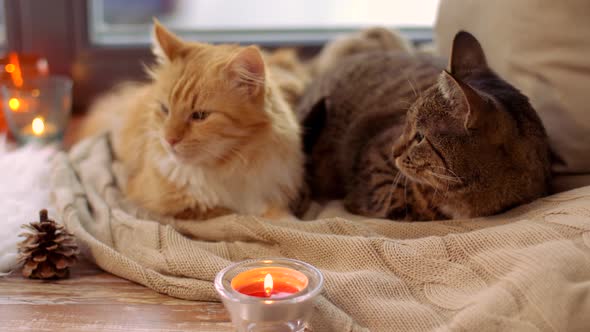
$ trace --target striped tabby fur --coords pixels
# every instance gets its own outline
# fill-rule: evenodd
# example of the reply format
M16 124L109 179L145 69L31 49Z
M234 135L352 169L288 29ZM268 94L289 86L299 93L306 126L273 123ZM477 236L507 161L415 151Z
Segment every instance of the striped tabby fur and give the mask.
M472 35L462 31L455 38L449 72L445 71L439 59L400 52L370 52L347 57L312 83L298 108L298 114L303 118L305 133L304 142L308 160L308 181L314 200L343 199L346 208L357 214L401 220L428 220L475 217L494 214L516 205L528 202L544 194L549 180L549 149L543 125L526 97L499 77L488 68L482 48Z

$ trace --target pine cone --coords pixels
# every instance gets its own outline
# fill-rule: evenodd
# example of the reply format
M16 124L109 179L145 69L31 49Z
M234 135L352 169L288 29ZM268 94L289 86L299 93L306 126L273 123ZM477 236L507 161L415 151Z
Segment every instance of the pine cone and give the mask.
M18 262L24 263L22 271L23 276L30 278L46 279L53 278L62 278L67 276L69 271L69 267L75 263L77 259L76 256L79 252L73 234L67 232L63 225L57 224L55 221L48 219L48 215L47 210L40 210L40 221L21 226L29 231L18 235L26 238L18 244L20 256Z

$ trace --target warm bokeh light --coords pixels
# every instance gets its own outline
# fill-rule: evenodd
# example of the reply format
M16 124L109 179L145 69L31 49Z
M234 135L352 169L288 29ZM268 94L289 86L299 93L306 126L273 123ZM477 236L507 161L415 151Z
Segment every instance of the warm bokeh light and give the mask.
M17 87L21 87L23 84L23 79L21 70L20 65L20 61L18 56L15 52L11 52L8 57L13 70L11 73L12 81L13 79L13 84Z
M16 67L15 66L14 64L10 63L5 65L5 71L9 73L13 73L14 72Z
M271 294L273 289L273 279L271 274L267 274L265 277L264 282L264 289L267 296Z
M42 135L45 130L45 125L42 117L36 117L32 122L32 129L34 134L37 135Z
M20 107L20 102L18 98L10 98L8 104L10 109L14 111L18 111Z

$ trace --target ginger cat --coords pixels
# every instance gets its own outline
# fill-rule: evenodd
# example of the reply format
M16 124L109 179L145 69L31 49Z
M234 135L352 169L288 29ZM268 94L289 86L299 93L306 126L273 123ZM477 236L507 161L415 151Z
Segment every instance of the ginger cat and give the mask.
M289 204L297 197L302 183L304 158L300 140L300 128L290 106L274 80L260 50L256 46L218 45L185 42L155 21L153 50L159 64L148 70L151 82L125 85L98 100L94 105L82 131L85 137L111 128L115 156L122 161L128 174L128 180L125 190L128 198L143 208L160 215L188 219L206 219L231 212L272 217L284 216L288 211Z

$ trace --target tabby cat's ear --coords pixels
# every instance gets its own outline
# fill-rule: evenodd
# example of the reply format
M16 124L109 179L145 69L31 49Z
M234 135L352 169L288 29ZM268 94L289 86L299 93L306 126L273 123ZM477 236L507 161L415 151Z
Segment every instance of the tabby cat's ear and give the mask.
M174 34L161 25L158 20L154 18L154 27L152 39L152 51L156 58L159 63L164 63L172 60L179 56L181 52L184 47L184 42Z
M238 53L234 57L230 62L228 67L229 73L229 78L234 86L245 89L251 96L255 96L265 89L263 89L265 81L265 65L260 50L254 46L250 46L243 49Z
M488 69L486 58L483 50L477 39L469 33L464 31L460 31L455 36L452 47L450 63L450 71L452 75L460 79L465 77L474 72Z
M482 113L487 106L485 100L472 88L468 85L454 78L451 74L444 70L440 75L438 81L438 86L443 96L449 103L451 107L451 116L463 122L465 129L475 129L478 125L478 121Z

